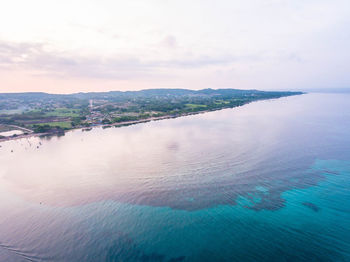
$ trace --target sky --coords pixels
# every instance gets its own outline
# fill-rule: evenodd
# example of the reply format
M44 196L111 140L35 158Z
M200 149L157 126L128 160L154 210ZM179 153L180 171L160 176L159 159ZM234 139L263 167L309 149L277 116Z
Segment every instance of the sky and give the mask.
M136 90L152 88L186 88L190 89L221 88L276 90L303 90L315 88L350 88L350 0L160 0L10 0L0 0L0 92L24 92L41 91L51 93L65 93L118 90Z

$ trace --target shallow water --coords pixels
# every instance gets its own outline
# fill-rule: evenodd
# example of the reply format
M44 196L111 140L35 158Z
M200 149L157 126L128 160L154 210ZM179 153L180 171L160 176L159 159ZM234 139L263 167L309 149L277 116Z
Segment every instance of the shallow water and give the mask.
M237 108L119 128L97 128L85 133L80 130L67 133L64 137L22 139L0 143L0 261L350 261L350 95L308 94L299 96L257 102Z
M0 136L9 137L15 135L20 135L24 133L20 130L12 130L10 131L0 132Z

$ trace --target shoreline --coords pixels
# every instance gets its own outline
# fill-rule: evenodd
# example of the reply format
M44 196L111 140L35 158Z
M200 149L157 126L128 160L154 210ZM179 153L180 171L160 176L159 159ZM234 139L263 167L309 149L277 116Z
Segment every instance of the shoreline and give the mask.
M122 122L110 124L97 124L92 126L72 128L68 130L65 130L64 133L77 130L88 131L89 131L94 128L103 128L120 127L133 125L145 123L150 122L176 118L206 113L210 112L219 111L225 109L230 109L242 106L244 105L242 105L234 107L222 108L214 110L206 110L195 112L190 112L182 114L176 115L169 115L157 117L153 117L142 119ZM55 133L38 133L30 132L32 133L18 135L16 136L12 136L1 138L0 139L0 143L8 141L34 137L49 136L59 136L59 134ZM23 128L19 128L17 129L21 129Z
M248 104L260 101L265 101L279 99L283 97L278 98L266 99L257 100L248 102L244 104L232 107L226 107L215 109L191 112L175 115L168 115L157 117L153 117L142 119L137 120L120 122L109 124L96 124L92 126L72 128L64 131L63 136L67 132L78 130L86 131L90 131L94 128L103 128L120 127L139 124L145 123L153 121L157 121L194 115L201 114L218 111L226 109L232 109L244 106ZM0 144L3 142L21 139L26 138L46 136L61 136L57 133L36 133L32 132L32 133L25 134L14 136L0 138Z

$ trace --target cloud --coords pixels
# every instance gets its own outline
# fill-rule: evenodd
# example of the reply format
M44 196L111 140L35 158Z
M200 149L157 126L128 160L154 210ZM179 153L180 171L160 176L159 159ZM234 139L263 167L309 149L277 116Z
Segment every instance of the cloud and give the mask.
M166 48L171 48L169 49L176 48L178 45L177 40L174 36L170 35L168 35L162 40L161 45L162 46Z
M227 66L238 61L247 60L258 60L259 56L234 56L227 54L214 56L204 55L187 55L180 58L164 59L143 59L139 57L130 55L129 56L115 55L110 57L106 57L93 55L79 55L66 52L53 51L51 47L47 44L41 43L20 43L6 42L2 41L0 44L0 68L10 70L21 69L35 71L40 75L48 75L58 77L104 78L111 79L147 78L153 75L158 75L167 70L192 70L216 66ZM170 47L176 45L176 39L170 36L165 38L166 45Z

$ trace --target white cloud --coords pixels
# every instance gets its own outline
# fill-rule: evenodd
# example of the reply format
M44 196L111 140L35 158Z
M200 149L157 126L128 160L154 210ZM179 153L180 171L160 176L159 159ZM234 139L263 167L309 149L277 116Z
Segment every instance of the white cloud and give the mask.
M103 79L137 81L138 85L144 79L156 86L173 86L175 77L177 85L185 87L201 87L209 84L213 87L268 88L280 89L288 84L288 88L304 88L311 85L342 86L350 85L350 78L345 72L349 66L350 24L350 2L343 0L328 1L324 0L297 1L293 0L267 0L239 1L221 0L217 1L205 0L151 0L145 1L137 0L123 1L101 0L52 1L42 0L13 0L2 3L0 7L0 70L20 70L37 71L40 76L91 79L100 79L103 86Z

